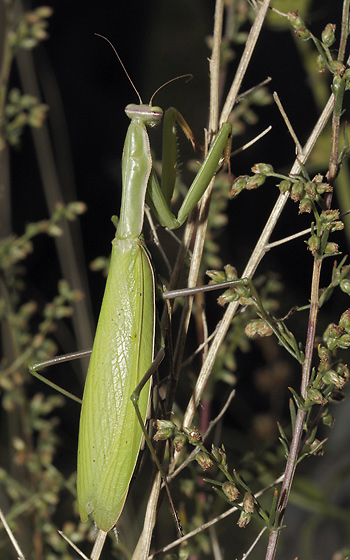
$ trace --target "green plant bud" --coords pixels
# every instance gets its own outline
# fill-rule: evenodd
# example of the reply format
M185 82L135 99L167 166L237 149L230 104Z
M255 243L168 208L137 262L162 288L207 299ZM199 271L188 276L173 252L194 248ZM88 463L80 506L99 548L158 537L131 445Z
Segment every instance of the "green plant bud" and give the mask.
M37 308L37 303L34 301L28 301L28 302L22 305L21 306L19 312L21 316L27 319L29 318L36 312Z
M326 47L330 47L334 42L335 40L335 35L336 25L334 24L328 23L323 31L321 36L322 42Z
M233 198L237 196L246 186L247 180L248 182L249 177L248 175L244 175L236 178L233 183L230 191L228 195L230 197L228 198Z
M340 318L339 322L339 326L343 329L347 331L350 327L350 309L346 309L348 310L344 311Z
M207 270L206 273L212 280L215 283L222 283L226 281L226 275L224 271L211 270Z
M342 376L345 380L347 383L350 379L350 372L348 366L345 364L337 364L335 368L337 373Z
M344 77L346 81L346 89L348 90L350 86L350 70L349 68L345 71L344 76Z
M317 72L322 73L325 71L327 64L326 58L323 55L319 54L316 60L316 64Z
M287 18L288 20L294 28L298 28L303 26L305 25L304 20L300 17L299 16L297 11L289 11L287 14Z
M323 417L322 415L322 423L327 426L331 428L334 426L335 419L334 418L328 411Z
M284 179L277 185L280 190L281 194L283 194L287 192L291 189L292 183L290 180Z
M256 304L256 303L252 297L240 297L239 300L240 305L245 306L257 305Z
M343 331L342 327L339 326L334 323L330 323L327 328L327 331L326 331L331 338L337 338L341 335Z
M19 107L22 109L28 110L34 107L38 103L37 98L27 94L22 94L19 100Z
M222 486L222 489L229 501L234 501L238 498L239 494L239 491L236 486L233 482L226 481Z
M330 361L331 357L331 355L328 349L321 345L319 345L318 348L318 355L322 364L324 364Z
M232 265L228 264L224 266L224 270L226 275L226 280L229 281L234 280L238 278L238 275L236 269Z
M322 377L323 382L327 385L329 385L334 384L338 389L342 389L345 383L345 379L344 379L333 370L328 370Z
M73 214L80 215L86 212L87 210L87 205L83 202L79 201L76 201L72 202L67 205L67 209L73 213Z
M218 304L223 307L224 306L228 303L230 303L239 300L239 296L233 289L229 289L224 292L224 293L220 295L217 299Z
M243 508L246 513L251 514L254 512L254 504L255 500L253 495L247 492L244 494L243 501Z
M16 451L24 451L26 450L26 446L24 441L18 437L16 436L14 436L12 441L13 447Z
M261 319L251 320L248 324L245 329L245 333L249 338L253 338L256 335L263 337L266 336L270 336L273 332L271 328L266 322L265 320Z
M336 243L332 242L328 242L326 245L324 253L328 255L331 254L339 253L339 245Z
M13 122L13 126L17 128L20 128L27 124L28 120L28 114L25 112L22 112L18 113Z
M188 547L186 546L181 546L180 550L179 551L178 558L176 554L174 556L173 554L174 558L173 560L177 560L177 558L180 560L186 560L188 559L190 555L190 551ZM167 560L169 560L168 558Z
M328 337L327 342L326 340L327 348L332 351L333 350L338 346L338 338L336 338Z
M316 236L318 235L312 235L309 239L307 243L308 244L308 248L311 252L313 256L315 256L320 246L320 239Z
M176 429L176 425L172 422L167 420L156 420L153 425L154 425L155 429L157 430L153 437L154 441L160 441L165 440L173 436Z
M317 195L316 184L312 181L307 181L304 185L304 187L305 191L309 197L314 201Z
M185 434L189 443L193 445L195 445L202 440L201 435L197 428L193 428L189 429L190 428L184 428L183 431Z
M343 292L349 295L350 295L350 280L348 279L343 279L340 283L340 287Z
M50 236L55 237L59 237L63 235L63 230L56 224L49 224L47 230L47 234Z
M344 334L337 340L337 344L340 348L345 349L349 348L350 346L350 334Z
M322 443L317 439L316 439L311 443L310 448L311 449L309 450L314 451L314 455L321 456L325 453L324 452L322 445L320 447L320 443Z
M328 183L318 182L320 183L316 183L316 189L318 194L322 195L329 192L332 192L333 190L332 186Z
M310 213L312 211L313 205L312 201L310 199L304 198L300 201L299 206L299 214L307 212L308 213Z
M252 172L256 174L268 175L274 173L274 169L273 169L272 165L263 163L257 163L259 164L255 164L251 169Z
M334 209L336 210L328 210L324 211L320 214L320 218L322 222L322 223L327 224L339 219L339 215L340 213L338 209Z
M239 518L237 522L237 525L241 528L245 528L248 523L249 523L251 519L251 515L245 512L246 511L241 511L240 517Z
M176 451L178 452L182 451L183 448L187 440L186 436L185 435L180 433L175 436L173 440L173 444Z
M207 470L209 468L214 464L212 460L209 455L201 451L200 451L196 454L195 458L196 460L203 470Z
M251 177L250 176L248 180L245 187L247 190L251 190L255 189L264 184L266 180L266 176L265 176L261 174L256 174Z
M211 453L217 463L225 466L227 463L226 457L226 453L222 449L212 445L212 448Z
M47 115L47 112L49 108L47 105L41 104L32 109L29 114L28 117L28 124L33 127L36 128L40 128L42 125Z
M291 194L290 195L292 200L297 201L299 201L304 195L304 183L301 181L296 181L293 185L291 190Z
M336 75L335 74L332 84L331 89L334 95L338 95L337 94L341 87L342 83L342 79L340 76Z
M323 405L328 403L327 399L325 399L320 391L314 388L310 388L307 392L307 396L309 400L317 404Z
M329 227L329 228L331 232L340 231L344 229L344 224L343 222L339 220L332 223Z
M305 41L309 39L311 36L311 34L309 30L305 27L303 27L295 29L295 32L296 36Z
M250 297L251 294L249 286L240 286L236 288L235 289L235 290L239 297L243 297L246 298Z
M51 7L47 6L41 6L35 10L36 15L37 13L38 18L42 19L46 18L51 17L53 13L53 9Z
M339 62L341 61L333 60L335 61L331 61L329 65L330 67L331 72L335 74L335 75L339 77L343 75L346 69L343 63Z

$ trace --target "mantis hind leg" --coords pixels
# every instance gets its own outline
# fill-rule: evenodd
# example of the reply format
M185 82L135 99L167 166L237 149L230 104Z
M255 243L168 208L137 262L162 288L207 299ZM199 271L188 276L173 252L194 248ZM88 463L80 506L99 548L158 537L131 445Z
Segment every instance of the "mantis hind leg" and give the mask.
M56 390L62 394L81 404L82 400L64 389L55 383L51 381L42 375L37 371L49 366L55 365L77 359L84 358L91 355L91 350L85 350L54 357L55 358L32 364L29 366L29 370L32 375L52 388Z

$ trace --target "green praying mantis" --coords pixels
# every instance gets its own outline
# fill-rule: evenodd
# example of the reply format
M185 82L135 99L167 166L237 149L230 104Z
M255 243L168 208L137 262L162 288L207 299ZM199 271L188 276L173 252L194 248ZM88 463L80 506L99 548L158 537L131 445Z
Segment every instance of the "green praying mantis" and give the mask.
M139 418L145 424L150 398L150 380L146 381L142 390L135 399L134 389L140 384L151 367L156 354L155 277L149 254L142 239L145 202L146 198L160 224L170 229L180 227L202 196L218 169L231 135L231 124L224 123L215 138L179 210L177 217L172 214L170 206L176 175L177 144L175 127L176 121L189 138L191 133L187 123L173 107L164 113L162 181L160 186L153 167L147 127L157 127L163 116L162 108L150 104L143 104L140 96L133 85L141 103L127 105L125 112L131 121L126 135L122 159L122 197L119 220L112 246L110 266L87 374L81 409L78 449L77 490L79 513L84 522L91 513L98 528L106 532L115 526L122 512L142 441L143 430ZM138 401L138 414L131 399ZM30 367L34 376L39 365Z

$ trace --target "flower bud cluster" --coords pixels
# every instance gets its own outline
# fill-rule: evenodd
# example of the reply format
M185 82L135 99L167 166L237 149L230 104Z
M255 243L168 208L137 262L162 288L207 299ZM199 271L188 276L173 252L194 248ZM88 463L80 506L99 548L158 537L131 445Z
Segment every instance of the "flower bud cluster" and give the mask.
M313 403L322 405L326 405L330 399L335 400L341 400L343 396L341 392L345 384L350 378L350 373L347 366L338 361L335 362L331 352L337 347L344 347L344 337L348 338L348 345L350 345L350 338L348 333L350 332L350 308L341 315L341 317L338 325L332 323L327 328L323 337L325 343L318 346L318 354L320 361L316 375L314 371L307 393L307 397L306 406ZM331 426L334 421L326 408L323 414L322 421L327 425Z
M237 487L233 482L227 481L222 485L222 489L225 495L228 499L231 503L232 502L238 499L239 495L239 491Z
M239 519L237 523L239 527L245 527L249 522L257 504L259 510L259 505L240 475L234 469L233 476L229 474L226 454L223 446L220 448L212 445L211 452L207 451L203 445L201 436L199 432L196 428L184 428L181 432L173 422L165 420L155 420L154 425L157 430L153 438L157 441L164 440L174 436L174 446L176 438L182 438L181 443L181 449L186 440L193 445L199 447L199 451L195 454L195 459L200 467L205 471L215 465L224 473L227 479L224 483L218 482L216 484L221 487L222 492L229 502L234 502L238 500L242 489L245 491L242 502L238 507L241 511ZM233 480L234 478L238 485L243 488L239 489Z
M311 236L307 242L308 248L314 257L315 256L321 257L323 256L339 254L339 247L337 243L333 242L327 242L328 234L333 232L342 230L344 226L343 222L339 218L339 210L324 210L317 218L317 231L314 229Z
M333 323L329 324L323 336L323 340L328 349L331 351L337 348L344 349L348 349L350 346L350 309L347 309L341 316L338 324Z
M39 42L48 38L48 35L46 30L48 24L46 20L48 18L52 15L53 11L51 7L47 6L42 6L32 11L26 12L17 22L14 28L9 32L8 37L11 49L14 53L21 48L26 49L31 49L36 46Z
M234 301L238 301L242 305L246 306L256 304L251 296L249 286L243 284L241 285L233 286L224 291L217 299L219 305L223 306ZM219 284L225 282L237 280L237 285L239 280L237 272L234 266L228 264L225 266L223 271L211 270L207 270L206 273L211 279L210 284Z
M253 173L252 177L248 175L243 175L236 178L232 185L231 189L229 193L229 198L234 198L240 194L244 189L249 190L255 189L259 187L265 183L267 177L274 174L274 168L269 164L259 163L254 165L251 169Z
M213 445L212 446L211 453L209 452L202 446L200 451L196 455L196 460L203 470L205 470L209 468L215 464L220 467L225 471L227 471L227 465L226 454L223 448L219 448ZM197 445L194 442L193 445Z
M335 41L335 35L336 25L334 24L328 23L323 31L321 35L321 39L324 46L328 48L332 46Z
M153 437L154 441L163 441L167 439L173 438L173 444L176 451L181 452L186 442L187 442L193 445L196 445L202 441L201 436L197 428L184 428L183 430L179 430L178 428L172 421L166 420L157 419L153 424L156 430L156 431Z
M341 389L344 385L349 377L348 367L341 364L339 368L338 366L328 370L324 368L320 370L315 378L311 383L307 391L307 397L303 406L304 410L306 410L315 404L326 406L330 400L343 400ZM324 424L332 426L334 421L328 410L327 406L322 414L322 420Z
M298 12L290 11L287 15L287 19L291 24L294 29L296 35L302 39L303 40L307 40L311 38L311 34L309 30L307 29L304 21L298 14Z
M313 210L315 202L322 203L322 196L326 193L332 192L332 186L328 183L323 181L323 176L317 174L312 181L307 181L304 177L299 177L296 179L287 178L282 180L277 186L279 187L281 193L290 192L290 196L292 200L299 203L299 213L309 213Z
M325 55L321 54L320 57L324 58L323 63L325 67L327 63L327 54L330 59L329 49L334 43L336 38L335 36L336 24L328 23L322 32L321 37L321 41L315 38L312 34L307 28L304 20L299 16L297 11L290 11L287 15L288 20L291 24L294 29L296 35L303 40L313 39L319 51L323 50Z
M250 338L257 336L264 337L269 336L273 334L273 330L264 319L260 318L259 319L255 319L249 322L245 329L245 334Z
M48 111L48 106L38 102L37 98L26 94L22 95L18 89L12 89L9 93L8 100L4 112L4 120L5 138L10 145L19 145L19 139L23 131L23 128L27 125L37 128L41 127Z

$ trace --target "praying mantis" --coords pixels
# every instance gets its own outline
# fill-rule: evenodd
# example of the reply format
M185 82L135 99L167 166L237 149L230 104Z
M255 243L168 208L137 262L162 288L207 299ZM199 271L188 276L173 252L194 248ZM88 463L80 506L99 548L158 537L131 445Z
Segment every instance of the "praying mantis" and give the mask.
M144 105L134 85L140 104L128 104L125 111L131 121L125 139L122 160L122 198L119 219L112 245L110 266L87 374L81 410L78 447L77 490L79 511L82 521L86 521L91 512L98 528L106 532L115 526L121 514L140 449L143 431L139 418L145 424L150 398L150 380L146 381L140 395L135 396L134 389L140 384L151 367L156 354L155 278L150 256L142 239L142 233L146 198L160 224L170 229L180 227L202 196L217 171L231 137L231 124L224 123L214 139L209 151L188 191L176 217L172 214L170 206L176 175L176 162L177 152L175 124L179 124L189 139L191 135L189 127L178 111L173 108L168 109L164 116L162 181L160 186L153 167L147 128L157 126L163 117L162 109L149 103ZM139 416L135 409L131 397L137 402ZM36 374L38 364L31 367L32 374Z

